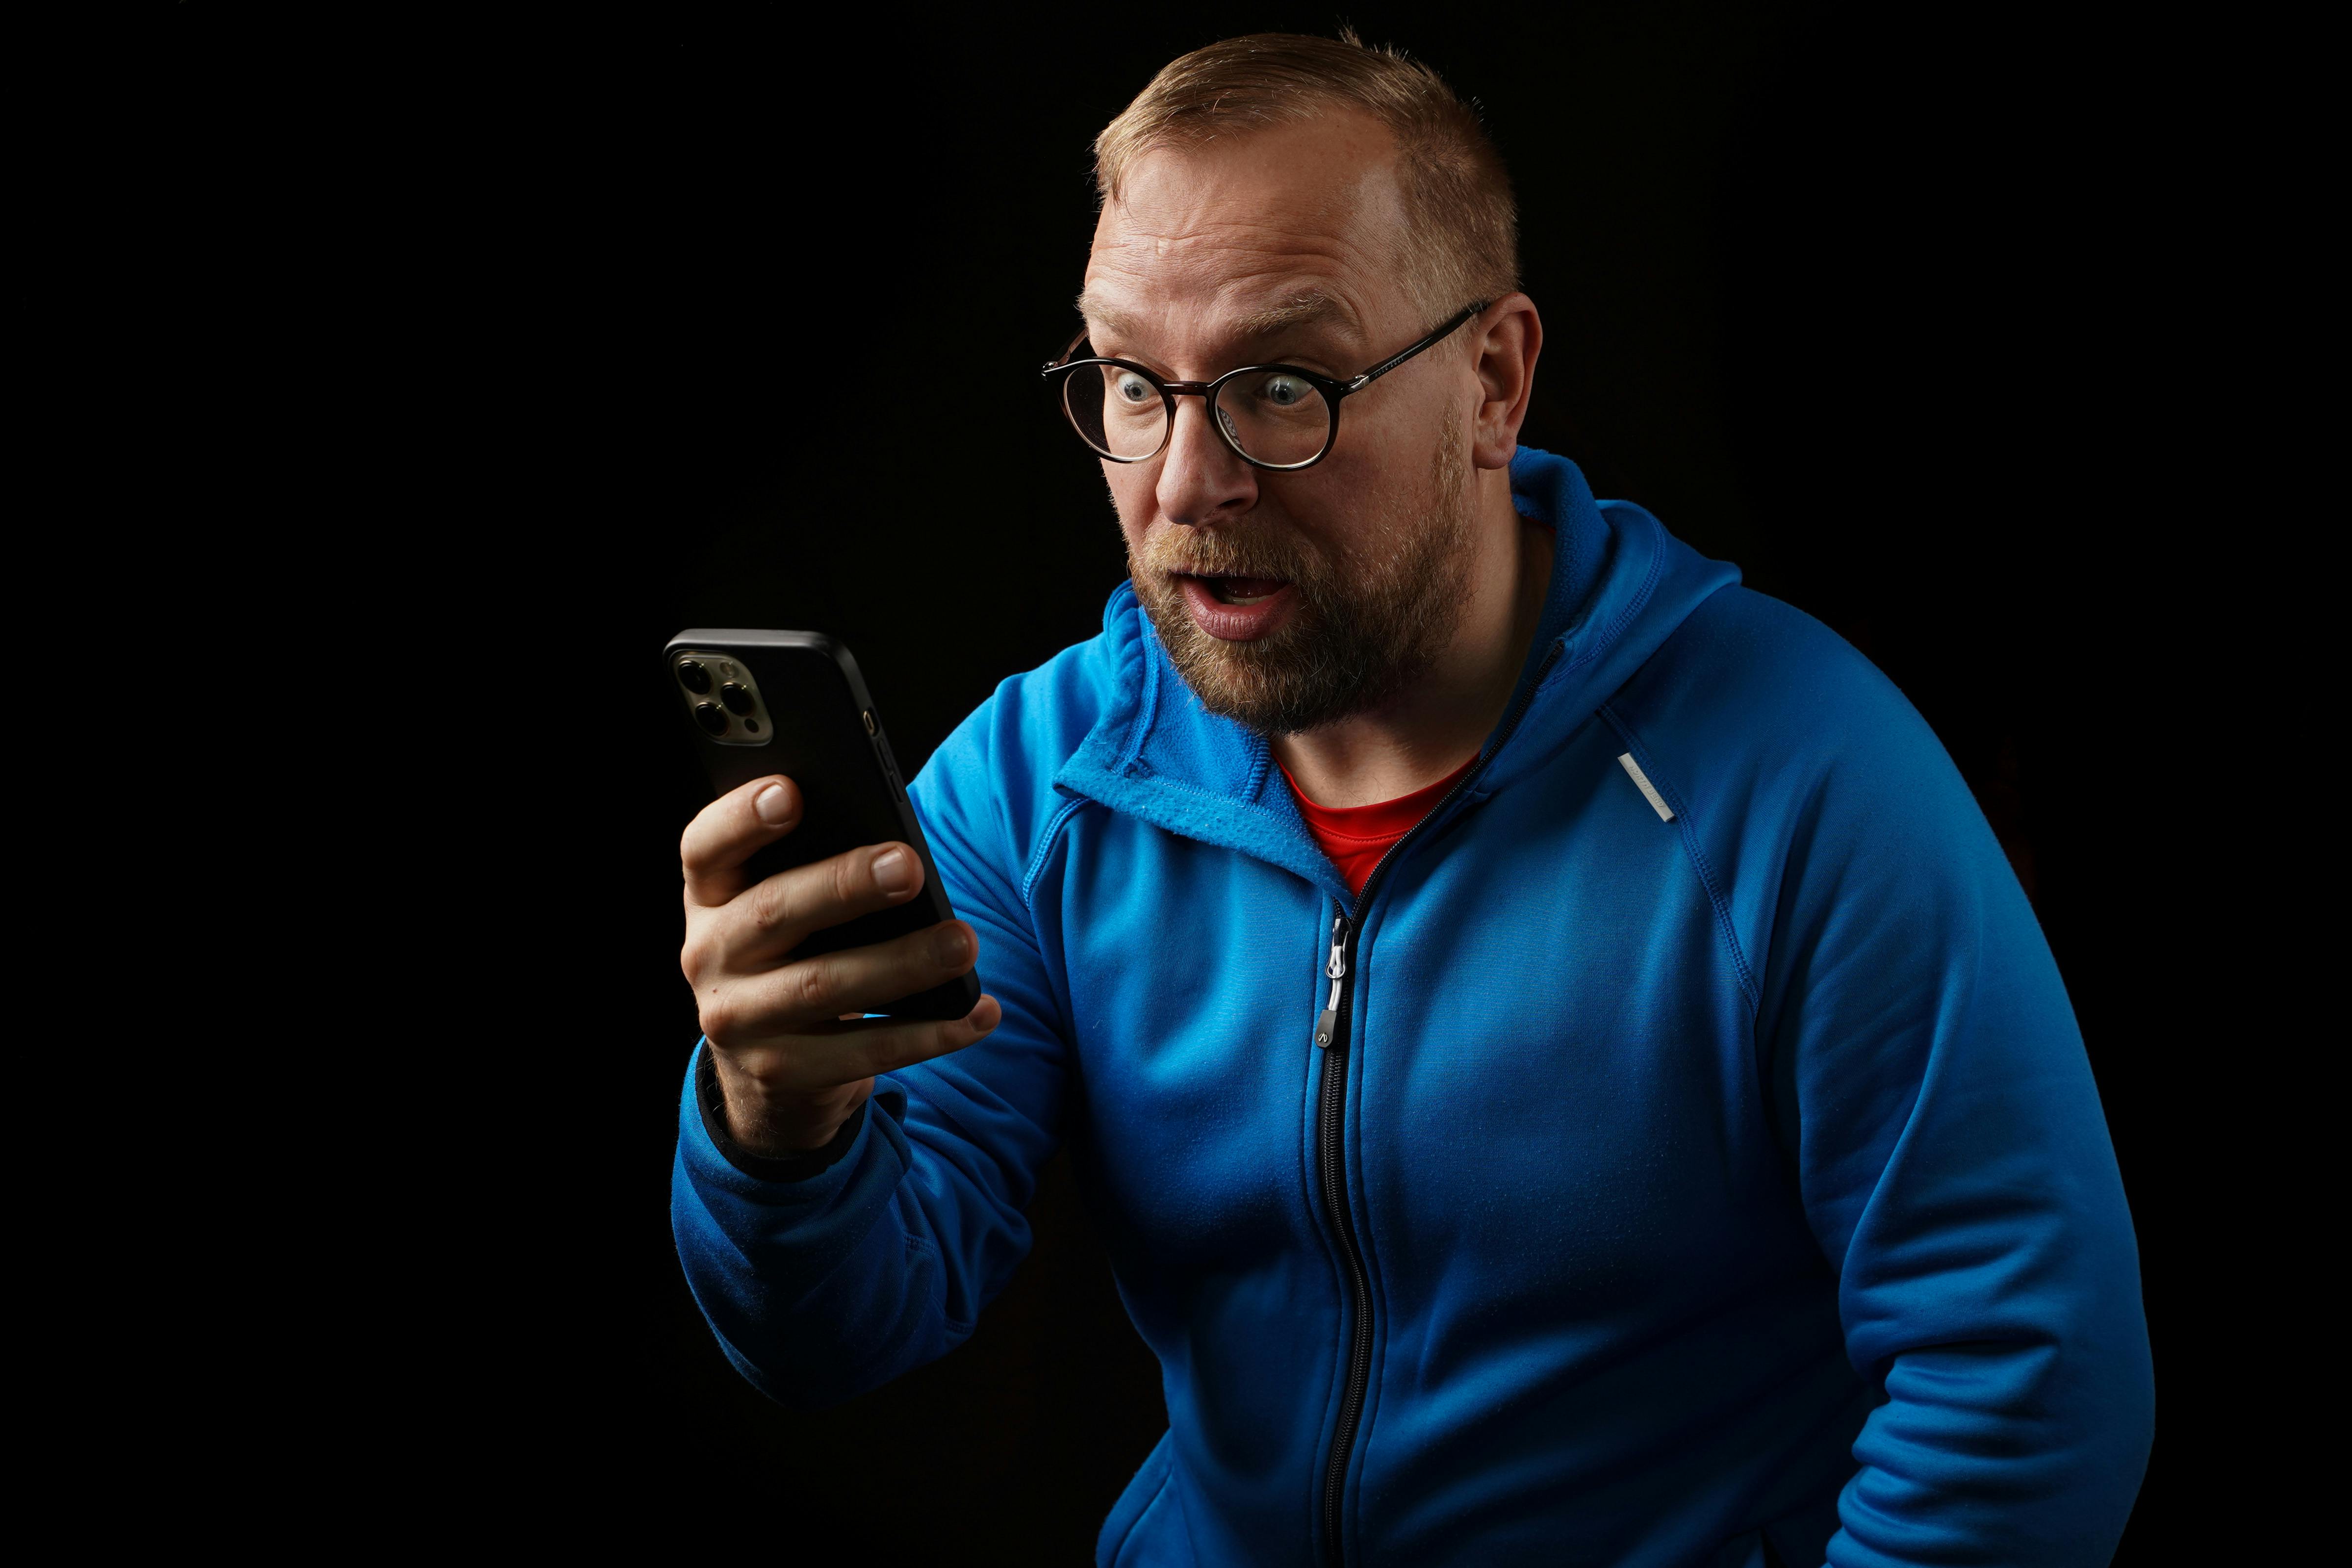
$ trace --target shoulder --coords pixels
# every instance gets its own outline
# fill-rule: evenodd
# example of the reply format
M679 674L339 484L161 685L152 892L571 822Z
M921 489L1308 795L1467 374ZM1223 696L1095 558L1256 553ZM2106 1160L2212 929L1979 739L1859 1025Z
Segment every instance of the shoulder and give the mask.
M1738 761L1777 774L1813 775L1860 765L1878 771L1895 765L1951 770L1939 742L1903 693L1856 648L1811 616L1780 601L1738 585L1718 591L1698 605L1609 703L1612 713L1676 770L1721 768Z
M1792 741L1862 723L1901 723L1913 711L1899 691L1861 652L1811 616L1769 596L1735 584L1714 594L1698 605L1614 700L1621 708L1675 716L1677 721L1759 729ZM1809 715L1828 721L1828 730L1801 722Z
M1898 689L1856 648L1808 615L1761 594L1732 586L1702 603L1608 704L1608 712L1646 773L1686 812L1698 845L1738 881L1770 869L1768 883L1803 864L1840 880L1860 871L1928 884L1946 872L2007 879L2006 866L1969 791L1934 731Z

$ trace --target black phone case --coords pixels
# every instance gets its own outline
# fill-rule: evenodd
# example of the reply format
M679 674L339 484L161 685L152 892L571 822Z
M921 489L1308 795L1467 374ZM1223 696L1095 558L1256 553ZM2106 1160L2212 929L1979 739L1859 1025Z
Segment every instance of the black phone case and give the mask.
M924 886L909 902L815 932L793 951L807 955L885 942L954 917L870 694L848 649L826 636L811 632L750 629L689 629L674 637L665 649L665 684L673 655L688 650L728 655L749 668L765 700L773 734L762 744L722 744L697 727L686 705L673 698L678 721L695 742L715 797L756 778L778 773L793 778L804 798L803 818L793 833L752 856L745 868L752 881L863 846L895 840L911 844L924 866ZM961 1018L977 1004L982 990L975 971L877 1010L885 1014L929 1019Z

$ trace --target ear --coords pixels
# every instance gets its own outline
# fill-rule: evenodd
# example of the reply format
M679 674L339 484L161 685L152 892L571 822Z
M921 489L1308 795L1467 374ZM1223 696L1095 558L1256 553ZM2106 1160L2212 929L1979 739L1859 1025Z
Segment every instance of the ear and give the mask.
M1516 291L1490 304L1466 329L1473 338L1475 356L1474 367L1482 394L1473 434L1472 462L1480 469L1506 469L1517 452L1517 437L1527 414L1543 335L1540 318L1531 299Z

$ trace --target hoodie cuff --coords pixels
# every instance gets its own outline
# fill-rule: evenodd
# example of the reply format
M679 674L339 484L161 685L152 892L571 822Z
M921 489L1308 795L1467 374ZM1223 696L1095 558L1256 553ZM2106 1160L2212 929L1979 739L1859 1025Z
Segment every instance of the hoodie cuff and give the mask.
M824 1146L781 1159L751 1152L731 1136L725 1115L723 1096L707 1041L698 1050L694 1079L696 1100L706 1136L730 1165L743 1174L761 1182L793 1183L808 1181L830 1169L849 1152L861 1131L871 1098L858 1106Z

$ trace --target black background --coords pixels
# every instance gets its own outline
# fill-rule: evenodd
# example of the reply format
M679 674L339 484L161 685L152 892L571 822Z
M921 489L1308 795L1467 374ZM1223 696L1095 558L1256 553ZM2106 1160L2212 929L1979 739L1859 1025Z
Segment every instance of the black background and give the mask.
M2168 1137L2209 999L2150 981L2214 851L2168 831L2190 806L2167 751L2209 674L2180 657L2181 565L2195 531L2180 477L2210 419L2163 388L2200 327L2172 305L2209 157L2185 119L2180 44L2029 16L1876 7L1565 5L1510 17L1459 8L1190 5L1125 12L831 19L751 11L719 27L655 11L568 9L534 29L349 37L299 48L182 16L184 139L158 153L194 242L259 216L281 237L254 292L283 276L320 322L285 339L286 363L355 363L368 431L320 423L366 458L321 499L354 531L401 637L382 697L419 721L401 779L426 836L466 846L409 912L408 949L444 974L413 1089L440 1105L469 1195L410 1216L404 1299L442 1345L439 1418L490 1493L720 1516L784 1538L850 1529L883 1561L1075 1562L1162 1424L1154 1363L1129 1330L1060 1161L1035 1201L1036 1251L965 1348L839 1411L792 1416L736 1380L700 1324L669 1248L666 1194L678 1080L697 1030L678 973L676 835L698 801L656 656L687 625L815 626L855 648L910 771L999 680L1091 634L1123 561L1102 480L1035 386L1034 368L1067 339L1092 220L1087 142L1167 58L1234 32L1355 26L1429 60L1481 106L1519 189L1527 283L1549 330L1526 436L1862 646L1923 710L1966 773L2031 891L2080 1016L2138 1223L2161 1407L2151 1476L2119 1562L2156 1562L2226 1515L2237 1472L2199 1274L2227 1239L2199 1160Z

